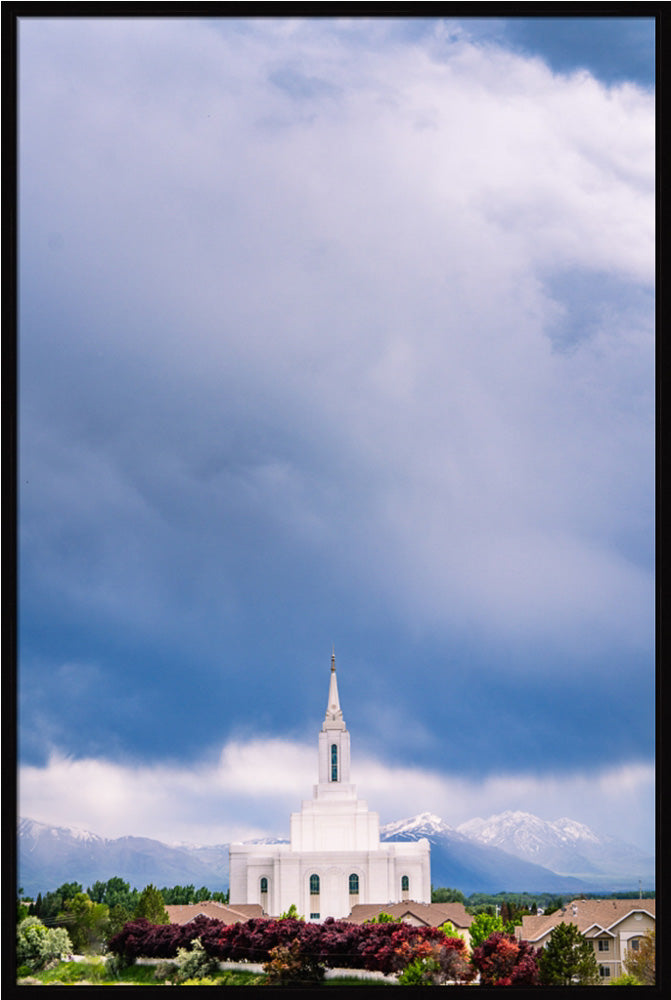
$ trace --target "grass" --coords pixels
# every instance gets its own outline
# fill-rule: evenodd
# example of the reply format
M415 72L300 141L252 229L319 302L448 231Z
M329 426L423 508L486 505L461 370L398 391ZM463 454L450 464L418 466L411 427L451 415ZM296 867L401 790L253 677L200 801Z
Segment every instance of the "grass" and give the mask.
M155 977L155 966L130 965L121 968L117 975L113 976L106 970L104 962L100 959L93 959L87 962L61 962L52 969L29 973L24 968L20 972L26 972L26 977L19 977L18 982L23 978L38 981L44 985L68 985L78 983L85 983L93 985L162 985ZM198 983L191 980L190 985L245 986L264 985L266 978L265 974L236 970L226 970L209 979ZM366 980L354 977L340 977L324 980L323 986L347 986L392 985L380 980Z
M78 983L89 983L93 985L162 985L155 977L155 966L130 965L120 968L116 975L112 975L106 970L103 960L93 960L89 962L61 962L52 969L26 973L26 979L37 980L44 985L68 985ZM234 986L261 985L265 980L265 975L252 972L227 970L220 973L202 985L229 985Z

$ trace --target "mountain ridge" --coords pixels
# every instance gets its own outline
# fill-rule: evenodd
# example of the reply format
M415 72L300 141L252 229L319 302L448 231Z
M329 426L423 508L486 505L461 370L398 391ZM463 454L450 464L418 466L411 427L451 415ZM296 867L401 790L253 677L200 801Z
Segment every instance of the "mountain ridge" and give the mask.
M639 878L654 885L654 861L637 848L614 838L600 836L584 825L567 818L549 822L527 813L509 811L484 819L477 817L454 828L430 811L386 824L380 828L381 841L427 839L431 842L432 885L458 888L467 896L473 892L528 891L567 893L586 891L613 891L638 888ZM217 892L228 888L228 844L166 844L153 838L130 836L107 838L75 826L61 827L22 817L18 825L18 853L19 883L27 894L50 891L67 881L78 881L85 887L118 875L136 887L195 884ZM281 843L281 838L256 838L255 843ZM563 871L544 862L549 858L562 865Z

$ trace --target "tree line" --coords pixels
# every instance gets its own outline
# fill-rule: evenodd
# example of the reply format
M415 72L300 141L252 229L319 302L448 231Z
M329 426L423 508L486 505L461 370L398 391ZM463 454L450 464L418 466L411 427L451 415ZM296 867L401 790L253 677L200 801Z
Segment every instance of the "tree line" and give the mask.
M549 915L560 909L575 898L575 894L563 895L547 892L532 893L528 892L501 892L494 894L475 892L467 896L456 888L431 887L431 901L437 903L460 902L471 915L486 913L492 916L500 915L505 923L510 921L514 924L521 924L523 915L535 915L539 912ZM655 898L655 890L641 892L637 891L625 891L614 893L581 893L581 899L622 899Z
M170 921L165 906L176 904L186 905L211 900L228 903L228 892L212 891L203 886L198 889L191 885L157 888L150 884L139 890L117 876L105 881L97 881L84 891L82 883L66 882L52 892L38 893L34 901L23 898L23 891L19 890L17 917L18 923L29 916L38 918L47 927L67 929L74 951L97 952L130 921L144 918L155 924L166 924Z

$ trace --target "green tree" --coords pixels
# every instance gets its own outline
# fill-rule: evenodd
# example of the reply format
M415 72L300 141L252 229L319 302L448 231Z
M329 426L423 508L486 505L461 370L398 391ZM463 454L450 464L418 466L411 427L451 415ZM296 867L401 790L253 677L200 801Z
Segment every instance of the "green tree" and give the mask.
M47 892L41 899L39 893L36 902L35 913L42 921L47 922L55 920L59 912L63 910L65 903L79 893L84 892L81 883L72 882L70 883L65 883L52 892Z
M482 911L474 917L469 929L471 945L474 948L484 943L489 937L493 933L497 931L504 932L504 926L500 916L495 916Z
M144 918L155 924L165 924L169 923L169 916L165 908L163 898L161 892L150 883L141 893L133 914L134 919Z
M138 893L136 889L131 890L130 884L116 875L105 882L98 881L86 891L92 902L105 904L109 907L121 906L132 912L138 902Z
M281 914L279 918L280 920L289 919L295 919L303 921L304 917L298 913L297 906L293 903L289 905L289 909Z
M628 949L628 954L623 964L626 973L635 977L643 985L654 985L656 969L655 954L656 950L655 935L655 930L647 930L639 942L638 950Z
M17 918L16 922L18 927L19 923L30 915L30 908L32 901L24 898L24 892L22 888L19 888L17 902Z
M562 985L566 986L598 984L600 979L598 967L592 943L583 937L575 924L562 922L555 927L548 943L541 951L538 960L541 983L548 986Z
M395 918L390 914L382 910L378 915L371 918L365 921L366 924L378 924L396 922L400 922L400 919Z
M130 922L133 918L133 911L119 904L109 908L109 924L108 939L112 937L121 931L126 923Z
M466 939L465 934L457 929L452 922L448 920L438 928L449 938L459 938L465 941Z
M64 910L57 915L58 924L67 928L73 947L78 953L96 953L100 951L104 942L107 938L110 929L109 912L108 906L102 903L95 903L84 893L79 893L64 903Z
M72 944L67 931L63 928L47 928L36 916L29 916L20 923L17 930L16 952L18 966L26 965L33 971L42 968L50 961L61 958L72 951Z
M442 887L436 888L432 887L431 892L431 901L435 903L441 903L458 902L463 904L467 903L464 895L460 890L453 888L446 888Z

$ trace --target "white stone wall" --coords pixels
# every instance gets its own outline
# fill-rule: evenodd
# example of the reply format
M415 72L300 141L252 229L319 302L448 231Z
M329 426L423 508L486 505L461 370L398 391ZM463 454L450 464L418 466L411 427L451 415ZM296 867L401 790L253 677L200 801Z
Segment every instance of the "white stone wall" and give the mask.
M312 912L319 912L321 921L328 916L338 918L348 916L354 903L390 903L402 900L401 879L406 874L409 879L408 899L430 903L429 843L425 840L418 842L386 842L369 851L293 851L289 845L231 845L230 863L230 903L261 902L260 881L263 876L268 879L268 914L277 917L294 903L300 914L309 919ZM357 874L359 878L359 895L354 901L349 896L349 874ZM310 894L310 877L314 873L320 878L320 893L318 899Z

